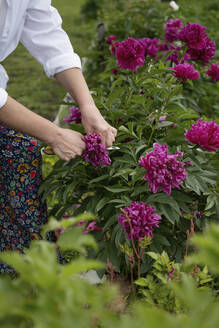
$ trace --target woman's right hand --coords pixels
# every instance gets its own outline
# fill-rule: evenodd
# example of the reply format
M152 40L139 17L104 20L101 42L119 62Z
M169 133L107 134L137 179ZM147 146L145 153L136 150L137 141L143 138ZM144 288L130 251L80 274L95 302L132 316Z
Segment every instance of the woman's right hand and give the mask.
M62 159L62 160L69 161L77 156L81 156L85 148L84 138L82 134L78 132L69 129L57 128L59 129L57 134L55 138L49 143L50 145L53 149L54 153Z

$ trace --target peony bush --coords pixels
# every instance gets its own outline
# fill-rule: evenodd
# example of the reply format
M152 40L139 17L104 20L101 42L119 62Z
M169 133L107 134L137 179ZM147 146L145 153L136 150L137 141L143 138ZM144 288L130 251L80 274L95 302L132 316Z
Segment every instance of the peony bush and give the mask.
M12 277L0 277L0 323L2 327L44 328L89 327L117 327L121 328L138 327L170 328L176 326L194 328L218 327L218 277L219 273L218 256L219 227L211 221L218 221L219 207L218 150L219 146L218 93L218 49L219 35L214 23L219 17L219 8L215 0L197 4L194 8L185 0L167 2L155 0L107 1L87 0L83 9L88 18L97 17L105 22L105 35L95 37L89 52L85 71L94 92L95 101L108 121L119 130L114 148L106 149L100 136L94 133L85 136L86 150L83 155L67 163L56 161L41 188L42 198L48 201L50 220L43 228L42 239L34 241L25 253L3 252L0 260L6 262L17 271ZM63 120L71 127L83 133L80 110L73 101L69 100L69 116ZM45 239L53 231L54 244ZM90 283L95 273L98 287Z
M76 158L66 165L62 161L57 162L41 189L44 200L52 193L55 199L49 212L59 220L65 215L81 214L87 211L94 213L96 217L95 222L99 228L90 231L98 243L98 250L88 251L88 256L111 264L115 273L120 275L133 282L135 278L151 273L152 259L146 252L160 253L164 250L173 261L182 262L189 252L193 252L193 248L188 246L190 238L197 232L202 231L209 221L216 220L219 214L219 202L217 170L218 166L218 125L217 114L219 110L217 103L217 62L216 45L217 35L212 34L211 28L198 21L194 22L192 16L184 17L188 12L174 12L164 3L155 5L151 2L131 1L130 6L121 1L116 4L105 4L101 12L101 18L105 20L105 39L93 43L90 52L92 60L88 60L86 66L87 75L93 88L96 103L108 121L119 130L116 142L117 149L107 151L102 144L100 136L92 135L85 137L87 148L82 158ZM83 128L73 116L69 125L83 132ZM112 6L110 15L108 6ZM130 19L136 13L135 20ZM69 116L73 115L71 107Z

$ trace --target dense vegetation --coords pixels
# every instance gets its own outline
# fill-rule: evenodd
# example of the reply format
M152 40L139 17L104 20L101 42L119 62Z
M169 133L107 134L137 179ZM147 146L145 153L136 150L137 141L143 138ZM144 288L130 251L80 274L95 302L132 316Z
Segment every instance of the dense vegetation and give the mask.
M87 142L88 150L91 142L96 150L66 164L56 160L41 188L42 198L48 201L50 220L44 231L44 238L49 230L54 230L57 238L56 245L45 241L35 241L25 255L6 253L2 255L2 259L15 267L19 275L13 280L5 276L0 281L1 322L3 327L108 327L188 327L218 328L218 280L219 270L218 253L219 181L218 177L219 121L218 117L219 61L218 45L219 41L218 23L219 7L216 1L193 1L188 5L185 0L178 1L179 11L174 11L167 2L146 0L114 1L86 0L83 5L81 13L86 27L93 31L93 38L86 56L85 74L97 104L106 119L119 130L116 142L117 149L109 151L110 161L104 148L99 148L98 136L91 136ZM107 282L95 287L82 278L81 273L95 268L100 278L106 278ZM66 105L71 108L69 127L83 132L76 104L72 101ZM66 263L61 265L56 260L56 246L62 251ZM196 46L190 41L194 28L197 33ZM94 35L96 23L99 27Z

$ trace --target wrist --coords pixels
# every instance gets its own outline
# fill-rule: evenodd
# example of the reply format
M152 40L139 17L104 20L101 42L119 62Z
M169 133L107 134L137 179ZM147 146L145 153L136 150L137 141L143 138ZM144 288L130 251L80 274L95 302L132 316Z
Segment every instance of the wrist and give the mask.
M62 128L61 128L53 123L51 123L51 125L50 130L49 128L47 134L44 139L45 140L42 140L43 142L52 147L56 144L57 140L59 140L60 137L61 139L62 133Z
M94 100L92 99L91 101L87 101L79 104L79 107L82 114L85 114L90 112L99 111L96 106Z
M86 116L92 115L98 114L98 115L100 114L99 110L96 106L94 102L90 103L86 103L80 106L79 107L83 118L83 116Z

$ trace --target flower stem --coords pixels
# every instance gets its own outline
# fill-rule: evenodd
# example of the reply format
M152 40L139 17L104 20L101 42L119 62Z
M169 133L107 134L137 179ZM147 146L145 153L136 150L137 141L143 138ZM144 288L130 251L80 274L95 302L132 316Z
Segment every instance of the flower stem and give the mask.
M138 279L140 279L141 273L141 259L140 252L140 248L138 245L138 257L137 258L138 262L137 260L138 266Z
M133 274L133 262L130 258L129 261L130 265L130 269L131 283L131 287L134 294L135 292L134 277Z
M121 211L125 216L128 222L130 227L131 241L133 249L137 258L138 258L138 253L136 249L133 237L132 230L131 220L130 219L126 212L121 208L120 209Z

